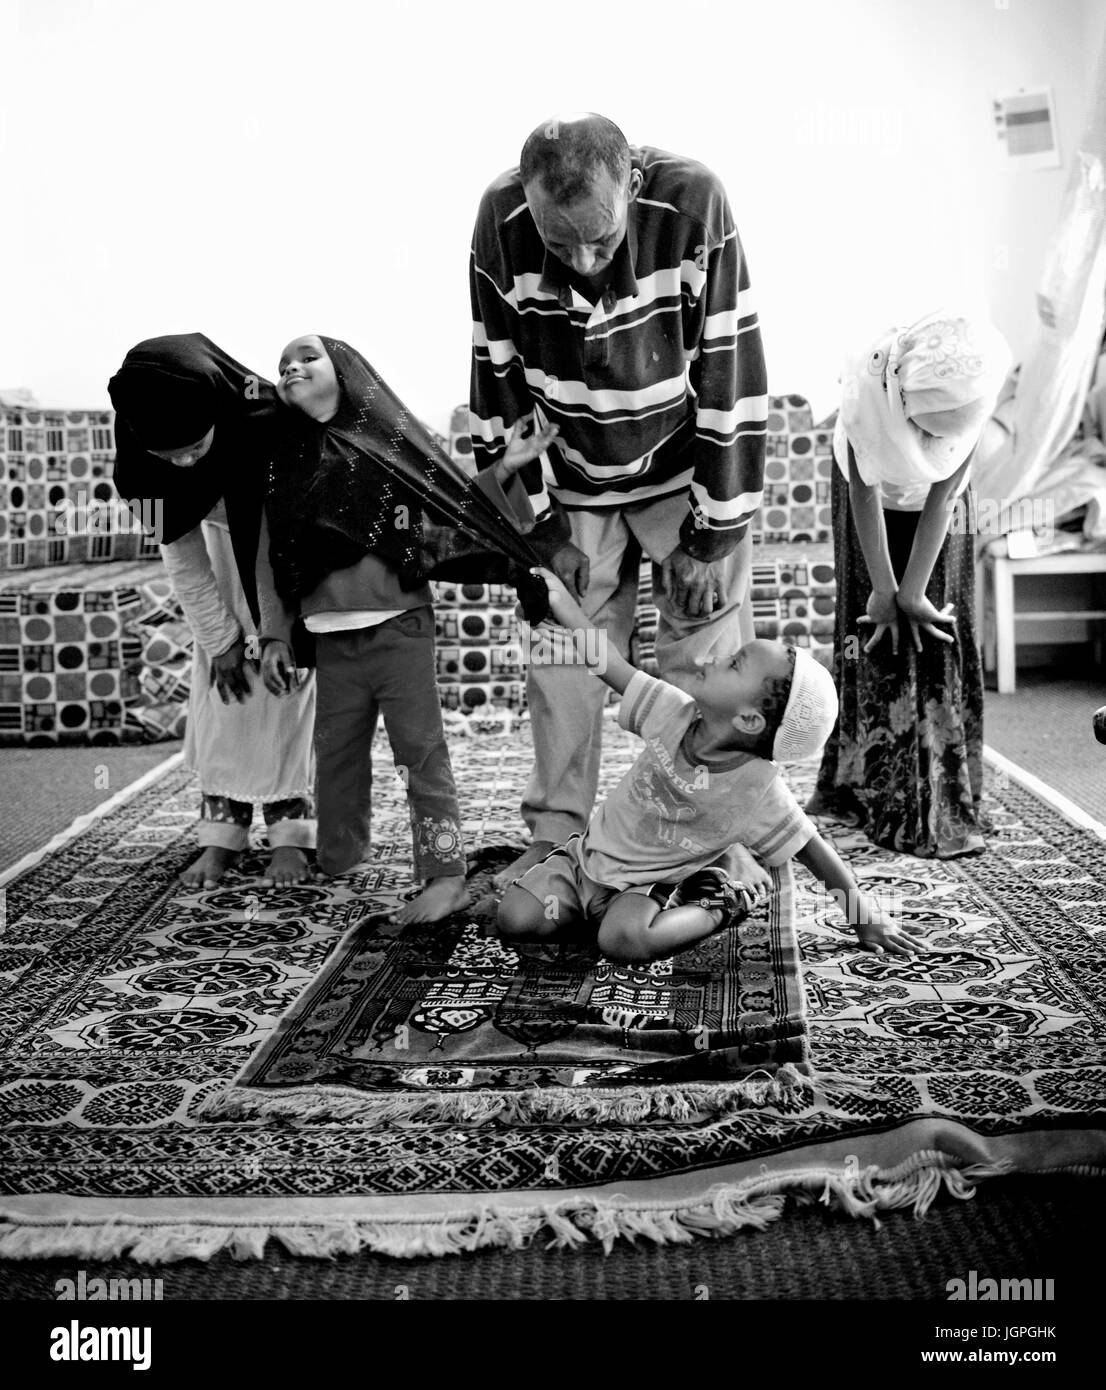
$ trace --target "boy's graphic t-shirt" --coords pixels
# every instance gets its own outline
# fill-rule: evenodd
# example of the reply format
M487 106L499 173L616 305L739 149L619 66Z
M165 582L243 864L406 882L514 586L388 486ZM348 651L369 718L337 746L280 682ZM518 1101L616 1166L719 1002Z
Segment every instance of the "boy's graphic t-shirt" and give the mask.
M735 843L743 844L768 864L777 867L793 857L817 831L788 788L776 763L751 753L737 752L724 761L696 762L688 750L689 735L698 712L693 698L666 682L637 671L626 688L619 711L619 724L644 739L645 747L628 773L594 812L580 847L584 871L595 881L616 888L659 881L678 881L715 862L722 850Z

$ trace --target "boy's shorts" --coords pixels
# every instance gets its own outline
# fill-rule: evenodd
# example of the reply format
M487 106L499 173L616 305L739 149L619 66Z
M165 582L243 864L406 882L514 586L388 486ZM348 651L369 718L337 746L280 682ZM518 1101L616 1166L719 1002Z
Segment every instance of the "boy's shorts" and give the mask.
M670 886L654 884L632 885L624 889L614 888L597 882L584 871L581 860L582 837L578 833L533 866L515 882L514 886L522 887L544 905L553 897L561 909L597 925L601 921L612 899L623 891L652 896L657 889L666 899Z

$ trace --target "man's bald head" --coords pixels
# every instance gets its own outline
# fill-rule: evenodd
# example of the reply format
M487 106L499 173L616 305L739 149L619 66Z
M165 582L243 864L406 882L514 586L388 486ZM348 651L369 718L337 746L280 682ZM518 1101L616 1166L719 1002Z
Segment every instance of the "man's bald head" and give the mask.
M589 196L597 177L606 174L619 189L627 182L631 166L628 142L620 129L609 119L593 113L551 118L537 127L526 140L520 158L520 175L523 188L538 178L545 194L554 204L565 206L572 205Z
M537 230L548 251L597 290L603 289L612 272L614 257L626 234L630 207L643 186L642 170L632 167L629 148L622 132L604 116L590 115L552 118L534 130L524 145L520 161L520 175L525 199Z

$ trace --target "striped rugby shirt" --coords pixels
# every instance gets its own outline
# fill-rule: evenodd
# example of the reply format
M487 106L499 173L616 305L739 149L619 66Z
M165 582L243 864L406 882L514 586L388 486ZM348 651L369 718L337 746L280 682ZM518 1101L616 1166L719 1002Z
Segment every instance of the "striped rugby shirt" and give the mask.
M644 181L640 196L629 207L627 230L600 301L593 305L572 286L569 268L547 252L525 202L518 169L507 172L489 187L480 203L470 261L470 288L474 320L469 422L477 468L489 467L502 456L513 425L531 416L561 431L542 462L528 465L522 475L538 518L550 509L550 493L562 506L594 508L635 503L688 491L690 512L681 529L681 547L699 561L722 558L736 546L762 499L767 413L766 377L760 332L742 248L722 185L705 166L651 147L630 150Z

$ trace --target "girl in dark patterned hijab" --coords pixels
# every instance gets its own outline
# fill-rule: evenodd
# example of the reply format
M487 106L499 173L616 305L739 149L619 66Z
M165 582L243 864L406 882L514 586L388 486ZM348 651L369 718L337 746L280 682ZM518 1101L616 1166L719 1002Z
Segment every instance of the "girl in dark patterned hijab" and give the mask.
M371 840L371 741L381 714L409 801L416 877L423 889L395 915L401 923L438 921L467 903L459 808L438 699L429 575L493 579L518 578L534 622L545 616L545 586L527 573L539 561L518 530L535 519L513 474L551 442L553 430L513 443L502 461L473 482L457 469L364 359L344 342L310 335L289 343L280 360L278 394L291 408L291 422L274 456L266 508L272 535L271 555L278 591L299 610L316 643L318 701L315 726L319 826L318 865L325 873L344 874L367 858Z
M540 454L555 437L555 426L528 440L516 439L495 476L466 477L363 357L342 341L310 335L289 345L282 359L277 394L299 414L299 425L283 432L270 477L267 503L277 588L289 603L299 601L329 573L353 564L370 552L392 566L404 587L412 588L432 577L477 582L510 582L517 587L529 621L537 623L546 615L543 583L529 573L542 560L520 534L534 523L523 489L511 482L521 465ZM329 387L325 397L319 395L318 380L325 373Z

